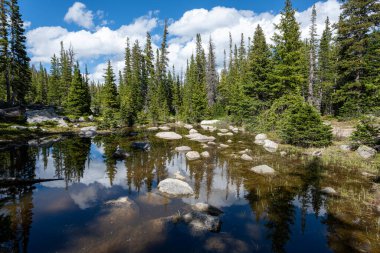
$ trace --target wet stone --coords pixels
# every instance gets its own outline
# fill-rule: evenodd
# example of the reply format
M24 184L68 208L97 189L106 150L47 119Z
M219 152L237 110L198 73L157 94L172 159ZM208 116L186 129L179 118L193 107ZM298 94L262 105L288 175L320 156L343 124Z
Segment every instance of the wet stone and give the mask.
M195 160L200 159L200 154L196 151L191 151L186 153L186 158L189 160Z
M190 195L194 194L194 192L190 185L187 183L178 179L167 178L159 183L158 186L159 191L170 196L175 196L173 197Z
M267 165L258 165L260 166L256 166L252 168L251 169L252 172L263 175L271 175L275 174L275 170Z

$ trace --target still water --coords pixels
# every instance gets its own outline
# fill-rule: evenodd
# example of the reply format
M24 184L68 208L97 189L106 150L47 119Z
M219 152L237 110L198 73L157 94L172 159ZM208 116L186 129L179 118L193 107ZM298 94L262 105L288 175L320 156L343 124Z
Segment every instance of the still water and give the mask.
M0 187L0 252L245 252L360 252L379 252L378 229L377 218L353 199L328 197L319 193L321 187L332 186L337 189L359 194L363 187L368 187L368 182L359 179L351 180L358 172L334 166L327 166L317 159L305 158L294 155L281 157L277 154L272 154L253 144L254 136L238 134L231 137L217 137L216 143L226 143L229 138L232 142L227 149L215 146L203 147L201 143L193 142L186 139L171 141L157 139L153 133L140 130L137 135L132 134L100 136L94 138L66 137L57 142L38 146L20 145L0 150L0 178L9 177L24 179L42 178L46 179L61 178L61 180L29 185ZM165 218L190 211L190 206L199 202L206 202L222 210L220 232L196 231L183 222L165 222ZM173 177L178 170L186 177L185 181L191 185L195 193L192 197L168 198L159 193L157 186L162 179ZM175 146L187 145L198 151L209 150L210 158L193 161L187 161L184 153L175 152ZM273 177L260 176L248 171L252 166L267 164L279 172ZM131 205L123 209L111 209L105 202L127 196ZM112 156L118 145L129 152L131 156L123 160L116 160ZM150 151L133 150L130 145L136 141L143 141L151 143ZM243 161L237 156L238 152L247 148L254 161ZM183 129L175 129L180 134L188 133Z

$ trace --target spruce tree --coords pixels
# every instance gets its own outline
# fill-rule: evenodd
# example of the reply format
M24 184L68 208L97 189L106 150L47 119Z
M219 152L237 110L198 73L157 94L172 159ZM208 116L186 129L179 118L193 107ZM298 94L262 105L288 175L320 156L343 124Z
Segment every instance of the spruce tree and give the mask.
M89 114L90 110L89 91L86 82L83 78L80 71L78 62L74 67L74 71L68 95L65 109L67 114L72 114L78 116Z
M274 70L271 78L272 80L271 90L276 99L286 93L296 93L300 94L301 89L305 79L302 73L302 68L301 61L302 55L301 51L302 43L300 39L300 27L295 17L295 11L293 8L290 0L286 0L284 9L281 12L281 16L280 23L275 25L276 32L273 38L274 44Z
M341 7L342 11L337 27L338 59L338 71L339 75L337 85L336 103L335 106L338 114L351 116L371 110L372 101L377 99L373 96L379 88L379 85L374 85L366 80L369 74L367 67L377 63L371 61L369 56L370 50L370 39L373 34L377 32L380 21L379 11L380 7L380 3L376 0L365 0L361 1L351 0L346 0ZM378 50L370 52L376 55L380 54Z
M55 53L51 59L50 70L49 86L48 91L47 97L48 95L48 103L51 105L60 105L60 98L61 98L59 93L60 89L60 77L59 60L56 56Z
M316 9L315 5L313 5L312 10L311 22L310 31L309 56L309 68L308 93L307 100L309 104L317 108L318 111L320 111L320 93L318 88L317 90L317 77L316 73L317 69L317 49L318 45L316 26L316 20L317 16Z
M12 89L12 94L11 98L12 102L25 103L25 96L27 92L30 87L31 79L31 74L29 64L30 60L27 54L26 47L26 36L24 35L25 31L23 25L24 24L19 10L18 1L16 0L10 0L10 65L10 85Z
M9 103L11 96L11 89L9 81L9 48L8 33L9 25L7 21L7 15L8 11L6 1L4 0L0 0L0 80L1 84L0 89L6 91L0 93L1 97L0 99L6 99Z
M59 64L60 68L60 82L59 89L60 99L59 101L61 106L65 104L68 92L72 79L72 62L71 55L69 50L65 50L63 43L62 41L61 43L60 60Z
M216 103L218 79L218 74L216 70L215 47L214 49L214 45L211 36L210 35L207 62L206 76L207 86L207 90L208 106L211 107Z
M119 110L118 96L117 89L115 81L115 77L112 66L110 61L108 61L107 66L104 77L105 81L103 86L102 89L102 101L101 99L102 106L103 124L106 126L116 126L118 118L117 114L118 108Z

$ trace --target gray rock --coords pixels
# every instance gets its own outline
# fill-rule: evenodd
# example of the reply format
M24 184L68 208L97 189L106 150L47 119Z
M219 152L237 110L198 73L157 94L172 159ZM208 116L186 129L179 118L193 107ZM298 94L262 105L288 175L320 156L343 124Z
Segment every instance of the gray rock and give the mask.
M211 132L213 132L218 129L214 126L208 125L201 125L201 128L205 130L207 130Z
M167 131L170 130L170 127L166 126L160 126L159 129L163 131Z
M176 179L184 181L186 179L185 176L182 175L180 171L176 171L174 174L175 178Z
M171 140L175 140L182 139L182 136L174 132L160 132L155 135L155 136L162 139Z
M210 145L216 145L216 143L211 141L206 144Z
M264 149L268 151L269 152L273 153L277 151L278 147L278 144L270 140L266 139L265 141L264 139L264 146L263 144Z
M150 131L157 131L158 129L158 127L148 127L147 130Z
M194 230L203 231L207 231L218 232L220 229L221 223L219 217L218 217L203 213L204 212L191 211L183 216L183 220L191 226Z
M28 127L24 126L14 125L10 127L10 128L18 130L28 130Z
M357 152L362 158L367 159L374 157L376 154L376 150L370 147L363 145L362 145L357 149L356 153Z
M214 125L220 122L219 120L204 120L199 124L204 125Z
M267 139L267 135L265 134L259 134L255 136L255 144L262 145L264 145L264 141Z
M337 195L337 192L331 187L326 187L322 188L320 192L324 194L333 196Z
M287 152L283 151L280 152L281 157L285 157L287 154Z
M170 196L175 196L173 197L179 196L183 196L195 194L193 190L188 183L185 182L177 179L167 178L159 183L158 186L159 191Z
M228 148L230 146L225 144L223 144L218 145L222 148Z
M204 158L209 158L210 156L209 152L205 151L201 153L201 156Z
M88 127L84 127L80 129L80 133L78 133L82 136L89 137L91 137L97 134L97 127L95 126L90 126Z
M218 130L222 133L226 133L230 131L227 129L220 129Z
M124 159L130 156L131 155L124 150L119 147L118 146L116 150L113 154L113 158L118 159Z
M249 161L253 161L253 158L250 156L244 153L241 157L242 160Z
M340 145L340 149L344 151L350 151L351 149L350 145Z
M250 169L253 172L258 174L267 175L271 175L275 174L275 170L267 165L258 165L260 166L256 166Z
M190 129L189 134L194 134L199 132L195 129Z
M80 117L78 120L78 122L85 122L85 121L84 117Z
M232 132L237 133L239 132L239 129L235 127L231 129Z
M207 149L205 148L209 148L210 147L206 144L202 144L202 148Z
M195 211L206 213L213 216L218 216L222 214L224 212L219 209L218 208L208 204L206 203L200 202L193 205L192 204L192 209Z
M199 142L205 142L214 141L216 137L203 135L199 133L194 133L192 134L186 135L185 137L189 138L191 140Z
M200 159L200 154L196 151L191 151L186 153L186 158L189 160L195 160Z
M321 157L323 153L323 151L321 150L317 150L313 152L312 153L311 155L315 157Z
M92 115L91 114L88 118L89 121L93 122L94 120L94 116Z
M176 146L175 151L180 152L185 152L193 150L190 148L192 147L186 146L179 146L181 147L177 147Z
M150 143L146 142L133 142L131 145L132 148L135 149L145 151L149 151L151 147Z
M233 133L232 132L229 132L225 133L217 133L218 136L233 136Z
M185 124L184 127L184 128L189 129L189 130L193 128L193 126L189 124Z
M229 139L228 141L227 139L227 143L232 143L233 141Z

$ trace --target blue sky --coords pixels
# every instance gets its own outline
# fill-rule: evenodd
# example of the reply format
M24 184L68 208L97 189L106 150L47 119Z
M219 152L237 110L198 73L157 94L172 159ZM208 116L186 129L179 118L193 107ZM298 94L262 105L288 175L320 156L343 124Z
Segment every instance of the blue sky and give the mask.
M273 24L279 21L279 13L284 4L283 0L264 1L260 0L146 0L133 1L113 0L106 1L96 0L71 1L63 0L20 0L20 6L22 14L27 26L27 42L28 50L34 64L41 62L48 67L50 58L54 53L58 53L60 41L72 46L82 67L87 63L93 80L101 80L105 62L110 59L116 71L123 69L123 54L127 36L133 41L138 40L144 45L146 31L153 35L153 43L159 46L162 29L163 19L169 19L169 31L170 35L169 56L170 64L175 66L178 71L185 66L186 60L194 50L194 43L193 39L196 33L200 33L205 44L211 35L216 47L217 62L221 67L223 50L227 48L229 31L235 42L239 42L241 33L245 34L246 43L250 37L259 23L263 28L269 43L274 31ZM306 38L310 19L311 6L316 3L318 15L318 33L322 32L324 21L328 15L332 21L337 21L340 12L338 0L293 0L293 5L297 11L296 16L301 25L302 37Z

